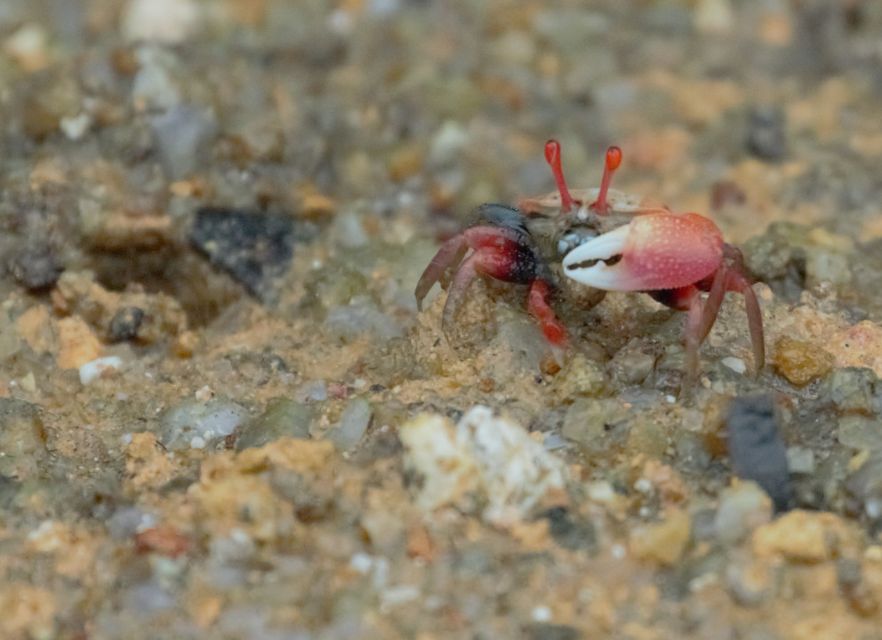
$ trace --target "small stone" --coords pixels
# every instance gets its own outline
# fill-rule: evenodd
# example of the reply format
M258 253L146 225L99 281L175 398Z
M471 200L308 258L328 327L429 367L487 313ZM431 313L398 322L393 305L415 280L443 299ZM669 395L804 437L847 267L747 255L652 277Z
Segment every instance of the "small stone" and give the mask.
M737 397L730 404L726 419L729 452L733 470L738 477L747 480L753 480L767 492L779 510L786 508L790 501L791 492L785 445L780 437L773 399L770 395Z
M52 247L45 243L30 243L11 261L10 270L16 281L30 291L34 292L48 289L56 283L63 270L56 252Z
M255 296L264 299L274 296L274 282L286 272L293 255L294 233L293 221L288 216L246 212L240 210L219 208L205 208L198 211L188 238L192 245L207 257L212 264L224 270Z
M122 367L123 363L120 357L114 356L107 356L83 364L79 369L79 374L80 382L84 385L90 384L96 380L107 377L119 371Z
M58 320L56 324L56 330L58 338L59 349L56 361L59 368L64 369L78 369L85 364L100 357L103 349L101 343L83 319L78 316L72 316Z
M549 522L549 531L554 539L560 546L571 550L586 549L592 551L597 547L597 536L595 528L590 521L576 515L566 507L559 506L548 510L543 515Z
M170 44L185 42L194 32L199 25L199 6L191 0L130 0L122 18L122 32L127 41L149 41Z
M79 140L85 135L93 123L92 118L88 113L81 113L75 116L62 117L59 122L60 128L67 138L74 141Z
M814 452L809 448L797 446L787 448L787 454L788 468L791 474L812 475L815 471L815 459Z
M623 385L641 385L653 371L658 356L648 350L640 340L632 340L613 357L608 366L611 378Z
M725 574L725 582L730 594L737 603L743 606L757 606L768 600L773 590L773 580L772 569L767 563L755 560L738 562L737 560L732 562L727 566Z
M825 382L821 391L837 409L843 412L855 412L867 414L874 413L873 387L876 381L875 373L869 369L853 367L835 369Z
M259 447L283 437L306 439L310 438L310 429L313 419L313 409L288 398L275 398L269 402L265 411L259 416L243 426L236 441L236 449L240 451L252 447Z
M661 522L640 526L632 530L629 541L631 553L639 559L653 561L666 566L672 566L679 560L689 543L691 530L690 519L687 513L679 508L669 511Z
M0 397L0 453L0 478L7 477L25 479L37 473L48 454L46 447L47 435L38 406L21 400Z
M714 530L717 538L726 545L735 545L756 528L771 521L772 515L772 504L767 494L753 481L738 482L738 484L723 491L720 497L720 503L714 519Z
M338 424L325 434L328 439L332 441L339 450L348 451L354 448L362 439L367 430L373 414L370 404L364 398L353 398L348 402L341 415Z
M111 320L108 335L110 341L114 343L136 339L145 316L144 311L138 307L123 307L115 314Z
M601 399L579 398L567 410L562 429L562 435L577 444L589 456L603 455L615 447L621 447L626 441L628 433L629 412L618 399Z
M775 344L773 352L773 363L775 370L792 384L801 387L816 379L822 378L832 369L834 362L833 356L818 345L810 342L794 339L783 335Z
M43 25L31 22L24 24L3 42L3 52L15 60L21 68L30 73L43 69L50 63L49 48L49 35Z
M837 440L843 445L860 450L882 450L882 420L860 415L846 415L838 420Z
M748 111L747 118L747 127L746 148L752 155L763 160L772 161L778 161L783 159L787 152L785 113L781 109L775 106L755 106Z
M168 178L174 180L185 178L198 169L215 135L217 127L213 116L209 111L189 105L176 105L163 114L152 119L151 123L158 151Z
M791 561L815 563L831 559L855 546L856 542L856 535L841 518L831 513L794 510L763 526L754 531L752 538L753 551L757 556L764 557L780 555Z
M721 360L721 364L729 369L734 372L743 375L746 371L746 365L743 359L730 356L729 357L725 357Z
M455 504L464 511L479 510L484 521L497 526L511 526L520 521L538 506L559 506L566 498L565 490L567 474L563 462L548 452L520 426L504 418L494 416L488 407L476 406L465 414L456 427L440 416L426 415L419 416L401 427L399 435L404 446L406 464L419 478L418 505L425 510L431 510L446 504Z
M182 450L193 448L213 447L235 431L248 417L248 410L236 403L220 398L216 398L204 403L194 400L187 400L167 411L160 420L160 439L167 448L174 450Z

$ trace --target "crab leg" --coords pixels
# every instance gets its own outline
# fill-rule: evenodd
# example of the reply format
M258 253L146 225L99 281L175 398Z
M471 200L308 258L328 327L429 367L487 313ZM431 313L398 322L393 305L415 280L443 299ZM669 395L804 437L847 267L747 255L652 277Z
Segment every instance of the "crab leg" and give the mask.
M733 273L734 287L744 296L754 359L755 360L756 376L763 369L765 361L764 335L761 309L755 294L749 282L738 273Z
M547 341L556 346L562 346L566 341L566 330L557 318L548 301L548 297L551 291L550 285L545 280L537 279L531 284L528 296L528 310L536 319Z
M418 310L422 312L422 302L435 283L441 280L446 270L450 268L455 268L462 260L468 248L465 234L460 234L444 242L422 274L415 289L415 294Z

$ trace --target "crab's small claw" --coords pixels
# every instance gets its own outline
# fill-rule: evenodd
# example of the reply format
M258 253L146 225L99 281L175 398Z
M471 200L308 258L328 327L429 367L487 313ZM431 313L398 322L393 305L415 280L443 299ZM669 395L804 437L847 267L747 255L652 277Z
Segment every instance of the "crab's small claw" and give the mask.
M630 223L590 240L570 251L563 259L564 273L573 280L600 289L618 291L649 291L684 287L708 278L719 267L723 251L723 241L719 230L710 219L693 213L677 214L663 211L636 216Z

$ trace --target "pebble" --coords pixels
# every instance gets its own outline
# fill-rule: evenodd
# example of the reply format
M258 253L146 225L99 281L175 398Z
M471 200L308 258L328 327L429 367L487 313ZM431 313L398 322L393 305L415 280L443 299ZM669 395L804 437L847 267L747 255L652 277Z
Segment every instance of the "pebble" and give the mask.
M108 356L93 360L82 365L79 369L79 377L81 384L86 385L90 384L96 380L107 377L118 371L122 368L123 362L121 358L117 356Z
M287 269L294 254L294 227L292 219L288 216L221 208L203 208L198 211L189 236L190 243L208 258L212 264L226 272L255 296L264 300L272 298L276 292L274 285Z
M787 449L787 454L788 468L791 474L812 475L815 471L815 460L814 451L806 447L792 446Z
M779 161L783 159L787 152L786 127L785 114L779 107L769 105L753 106L747 113L747 134L745 144L749 153L762 160L773 161Z
M685 511L678 509L671 509L661 522L636 527L630 532L629 545L631 553L638 558L645 560L650 560L666 566L672 566L680 559L690 540L691 525L689 516Z
M775 344L772 357L774 369L792 384L801 387L814 380L822 378L832 369L834 362L833 356L818 345L811 342L794 339L788 336L782 336Z
M231 434L248 419L248 410L234 402L220 398L216 398L204 403L189 399L168 410L160 419L160 440L168 449L177 450L212 447Z
M726 489L721 493L719 506L714 518L714 529L717 539L727 545L735 545L757 527L771 521L772 515L772 504L768 495L753 481L738 482L735 486Z
M236 449L240 451L252 447L260 447L280 438L287 437L306 439L310 438L310 429L314 417L313 410L304 404L288 398L281 397L270 400L265 411L259 416L243 425L236 440Z
M206 156L217 130L214 116L210 111L190 105L181 104L174 106L164 113L151 119L151 125L157 149L167 177L172 180L179 180L187 177L199 168Z
M150 41L166 44L176 44L186 41L195 31L199 24L200 19L198 5L192 0L130 0L122 17L122 32L127 41L133 42Z
M139 307L128 306L118 310L111 319L108 334L110 341L114 343L136 339L146 313Z
M22 251L15 256L10 264L10 271L17 282L33 293L53 287L62 273L63 269L56 251L48 243L34 242L29 242Z
M47 435L38 406L21 400L7 398L0 398L0 452L0 477L16 478L20 480L31 478L41 468L48 453L46 447Z
M838 422L837 438L840 444L859 450L882 450L882 420L860 415L847 415L840 418Z
M547 451L520 426L502 417L495 416L490 408L479 405L469 410L455 427L444 417L424 414L402 425L399 436L405 448L405 464L422 479L418 486L417 505L429 511L446 504L454 504L465 510L479 510L484 520L498 526L512 525L527 516L533 509L547 500L558 501L563 500L567 475L566 468L562 461ZM483 498L475 504L470 496L477 492Z
M855 412L867 414L873 413L874 407L874 385L876 381L876 375L872 370L864 368L849 367L834 370L827 378L821 390L822 397L826 399L842 412Z
M373 414L370 404L364 398L354 398L348 401L336 426L331 429L324 436L332 441L340 451L349 451L359 444L367 431Z
M790 502L791 492L787 463L786 448L779 433L773 398L769 395L738 397L731 401L726 418L729 454L734 473L739 477L746 480L753 480L769 494L778 510L785 509Z
M746 371L746 366L745 362L741 359L736 357L729 356L725 357L721 360L721 364L736 373L743 375Z
M601 399L579 398L567 410L561 432L564 437L576 443L587 455L596 456L603 455L615 447L622 447L627 440L628 434L629 412L617 399Z

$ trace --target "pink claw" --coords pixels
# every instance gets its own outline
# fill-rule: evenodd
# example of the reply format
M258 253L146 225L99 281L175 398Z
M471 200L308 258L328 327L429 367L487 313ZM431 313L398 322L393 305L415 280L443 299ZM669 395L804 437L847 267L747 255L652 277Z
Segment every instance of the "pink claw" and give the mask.
M720 231L710 219L693 213L677 214L666 212L638 215L629 223L593 239L573 249L563 260L564 271L567 276L579 282L599 289L623 291L647 291L678 288L696 283L713 274L720 264L723 253L723 241Z

